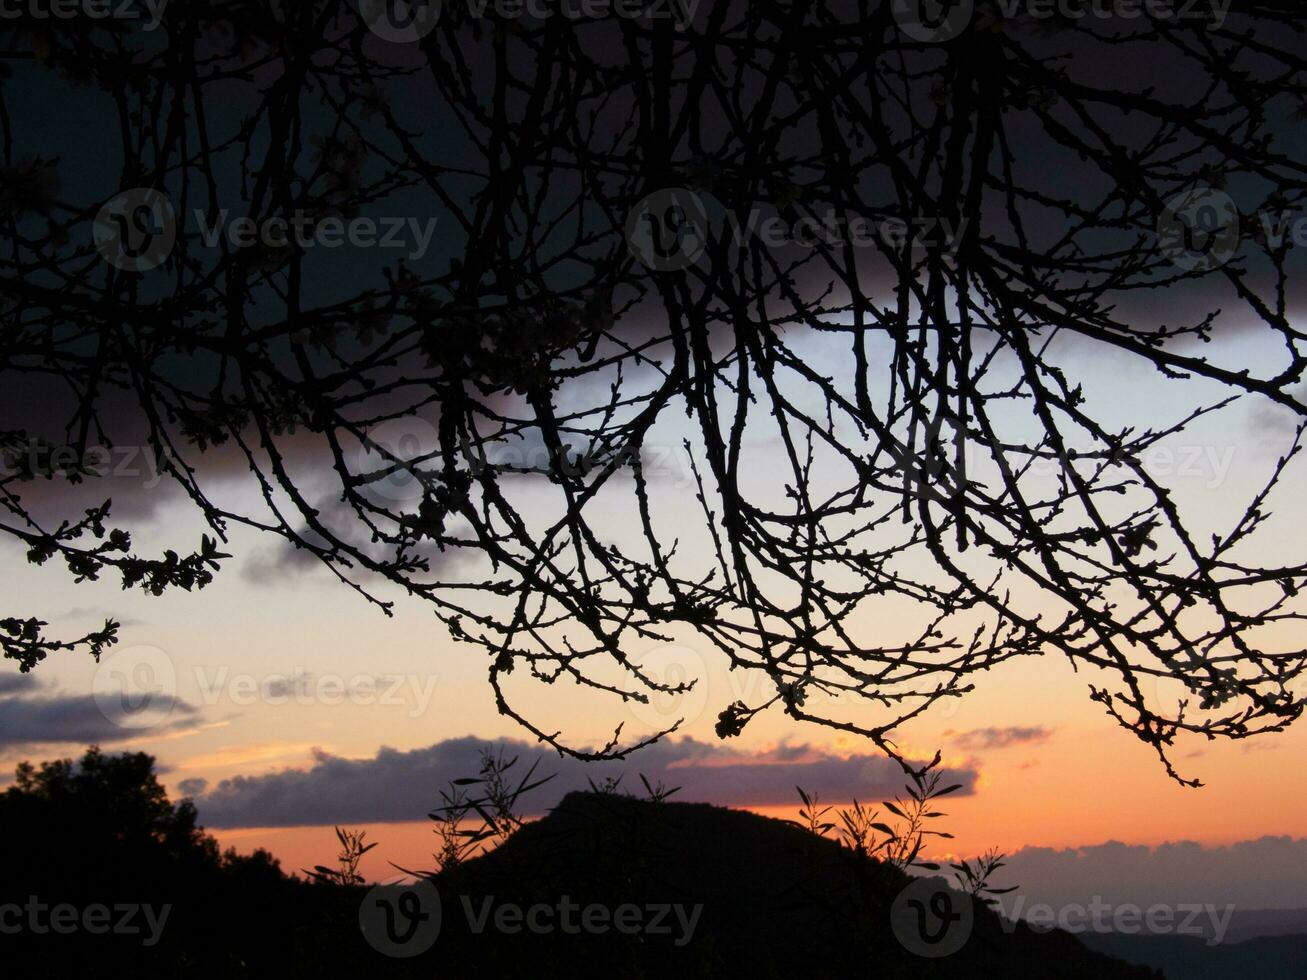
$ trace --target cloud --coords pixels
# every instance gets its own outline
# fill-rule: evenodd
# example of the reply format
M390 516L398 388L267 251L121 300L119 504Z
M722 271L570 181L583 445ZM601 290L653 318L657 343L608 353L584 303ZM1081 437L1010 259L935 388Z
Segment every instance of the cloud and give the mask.
M270 678L263 684L265 695L270 698L284 698L294 696L307 689L309 683L314 676L310 671L298 670L288 676Z
M197 708L182 700L165 695L156 695L151 710L167 711L173 718L164 724L147 730L122 726L107 718L92 695L37 698L7 697L0 699L0 747L7 748L22 745L74 743L84 744L117 742L192 726Z
M245 559L240 568L241 578L253 585L274 585L284 586L296 584L300 576L321 567L321 560L310 550L281 542L256 550Z
M29 673L0 673L0 698L28 692L36 690L41 686L36 677Z
M1008 727L1002 728L990 727L973 730L957 735L952 742L959 747L968 750L980 750L1003 749L1016 745L1033 744L1045 741L1053 735L1053 729L1042 726Z
M88 607L73 607L57 614L54 619L59 621L66 620L90 620L95 622L97 627L107 620L112 620L122 627L142 626L145 622L137 618L108 613L100 609Z
M588 787L588 782L622 774L624 788L641 792L639 776L681 788L675 799L738 806L756 806L793 803L797 784L829 801L885 798L901 791L904 777L897 764L879 755L834 756L807 746L786 746L770 753L750 754L688 738L659 742L640 751L636 757L622 762L587 763L561 758L552 750L515 741L499 743L467 736L404 752L383 746L374 758L346 759L315 749L311 767L226 779L195 801L205 825L215 827L293 826L421 820L439 801L439 792L453 779L477 774L481 749L503 745L506 755L519 757L513 773L525 773L532 763L538 763L537 774L556 777L533 796L540 808L551 806L567 792ZM977 772L967 769L946 771L945 780L962 784L964 794L974 793Z
M999 885L1018 884L1027 906L1038 901L1059 907L1071 904L1086 905L1097 897L1108 903L1133 903L1145 908L1153 904L1234 904L1239 910L1307 907L1307 840L1283 836L1268 836L1227 845L1210 847L1191 841L1170 842L1154 847L1111 841L1096 845L1061 849L1025 847L1008 857ZM1006 896L1004 908L1011 909L1014 896Z
M299 585L305 575L322 570L323 562L316 552L284 538L280 538L243 556L239 564L240 575L247 583L258 586L276 585L282 587ZM323 496L314 505L318 520L345 542L357 538L358 516L352 506L337 496ZM431 541L421 541L407 549L409 557L425 559L433 572L452 572L466 565L474 559L459 549L448 548L443 551ZM393 548L378 542L362 542L357 544L362 551L378 561L394 560ZM295 527L295 534L309 545L319 548L328 548L331 542L305 524ZM361 494L381 507L394 506L400 512L415 505L395 504L364 488Z
M1258 402L1249 413L1247 423L1249 432L1264 438L1268 435L1283 437L1294 434L1301 420L1292 410L1278 404ZM1289 394L1300 401L1307 399L1307 384L1301 384L1289 390Z

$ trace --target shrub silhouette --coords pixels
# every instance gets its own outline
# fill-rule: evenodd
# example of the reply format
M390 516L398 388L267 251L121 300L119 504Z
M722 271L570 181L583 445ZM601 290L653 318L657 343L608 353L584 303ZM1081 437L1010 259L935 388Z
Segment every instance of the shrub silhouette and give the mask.
M947 816L941 811L931 809L936 801L962 787L955 785L940 788L940 771L934 770L926 774L910 773L911 783L905 787L906 797L883 802L882 806L897 818L894 824L878 821L879 812L866 807L855 798L850 806L836 810L839 824L825 818L835 807L819 807L819 797L796 787L803 804L799 811L799 821L789 821L819 839L826 839L832 830L838 831L838 842L858 858L879 860L905 873L912 867L933 872L941 870L938 863L918 859L927 838L953 839L950 832L926 829L925 820ZM989 878L1003 866L1004 855L991 847L985 854L971 860L961 859L950 864L957 889L991 906L997 904L995 896L1016 891L1016 886L999 888L990 885Z
M366 881L357 868L363 856L377 846L377 842L365 844L366 831L352 831L336 826L335 832L342 849L337 858L338 868L332 868L319 864L312 870L305 869L305 874L312 880L324 883L349 885L362 884Z
M370 848L361 833L337 828L343 854L341 871L307 880L286 876L269 853L224 854L200 826L190 801L171 802L157 780L151 756L141 753L105 755L93 747L80 759L19 766L16 783L0 796L4 834L0 906L37 896L48 905L139 902L172 908L157 943L146 948L137 935L40 934L24 930L2 937L5 968L16 975L65 977L109 972L154 977L479 977L665 976L846 977L871 969L881 978L1006 976L1016 980L1148 980L1155 975L1091 952L1070 935L1003 930L996 915L977 902L975 934L961 953L942 961L920 961L894 939L888 909L909 878L887 861L871 860L777 820L708 805L667 802L674 789L646 784L649 800L618 790L569 794L541 820L525 821L521 797L549 779L533 772L508 780L513 761L495 753L483 773L464 782L497 828L509 812L513 830L491 850L426 875L441 896L443 911L438 942L413 959L386 958L366 945L358 926L359 911L370 891L358 872L358 858ZM463 903L558 903L562 895L583 906L670 903L703 909L692 941L676 944L677 935L472 930ZM485 800L503 790L503 809Z
M216 842L198 828L196 808L187 800L172 805L153 772L154 758L142 752L107 756L92 746L77 764L66 758L35 767L25 761L16 768L16 783L0 797L0 824L24 832L5 835L3 863L9 885L57 880L75 882L86 891L106 889L126 880L153 883L214 870L223 866ZM256 859L276 865L265 851Z
M29 965L33 976L69 976L104 972L111 966L153 977L205 977L325 975L333 965L364 969L367 950L349 943L358 901L341 890L319 887L285 875L274 857L262 848L247 856L222 850L198 823L197 810L189 800L171 802L156 776L153 756L140 752L109 755L92 746L80 759L17 765L15 783L0 795L0 868L0 906L42 904L37 930L31 927L27 911L9 912L1 942L7 971ZM107 931L98 934L79 927L63 933L51 929L51 906L109 907ZM140 932L121 931L125 905L150 905L163 923L151 945L144 942L151 931L139 910L127 924Z

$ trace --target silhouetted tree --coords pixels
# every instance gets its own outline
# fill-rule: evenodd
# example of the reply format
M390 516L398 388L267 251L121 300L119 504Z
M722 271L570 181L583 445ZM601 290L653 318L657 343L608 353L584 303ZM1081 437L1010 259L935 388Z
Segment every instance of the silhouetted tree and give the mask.
M196 824L196 810L188 800L172 803L154 773L154 760L144 753L103 754L93 746L80 759L18 765L15 782L0 795L0 906L4 907L3 964L8 971L38 976L71 976L89 972L116 972L159 977L310 976L362 971L373 955L355 931L361 889L320 886L283 874L275 857L261 848L248 855L220 851L216 841ZM66 910L64 919L54 920L56 907ZM99 907L99 919L87 918Z

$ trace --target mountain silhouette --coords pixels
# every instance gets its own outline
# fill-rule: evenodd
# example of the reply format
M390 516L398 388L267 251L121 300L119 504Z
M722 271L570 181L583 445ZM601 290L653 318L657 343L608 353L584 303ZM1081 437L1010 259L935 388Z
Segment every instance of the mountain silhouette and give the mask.
M430 953L442 976L473 977L526 968L550 977L603 969L626 976L875 977L1046 978L1050 980L1152 978L1162 975L1092 951L1066 932L1041 933L1007 922L977 901L973 907L973 925L963 946L949 956L932 959L913 954L899 940L890 918L895 899L914 879L886 864L859 858L837 844L780 820L706 804L655 802L610 794L570 793L545 818L525 826L499 848L436 878L442 906L441 932ZM468 915L510 903L524 908L557 902L562 893L576 904L702 907L693 938L678 947L677 936L631 938L610 933L580 938L557 930L544 934L519 933L490 941L475 932ZM954 892L955 902L972 901Z
M107 756L92 748L76 766L70 760L19 767L16 783L0 795L0 954L13 975L66 976L109 972L154 977L570 977L827 977L1147 980L1162 975L1090 950L1066 932L1038 933L1003 920L979 902L907 875L784 821L715 806L637 799L608 792L570 793L544 817L521 827L499 847L434 875L409 876L395 885L343 884L287 876L268 853L221 853L190 802L170 803L145 753Z
M1106 933L1085 935L1085 943L1091 948L1133 963L1144 964L1160 970L1168 977L1177 980L1282 980L1286 978L1307 977L1307 933L1262 936L1242 940L1229 939L1223 944L1209 946L1203 938L1185 936Z

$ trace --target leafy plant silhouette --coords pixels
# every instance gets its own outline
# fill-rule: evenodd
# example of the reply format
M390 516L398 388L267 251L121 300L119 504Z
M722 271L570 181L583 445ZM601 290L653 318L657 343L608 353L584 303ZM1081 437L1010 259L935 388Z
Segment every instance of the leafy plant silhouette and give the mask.
M452 781L449 788L441 791L441 804L427 815L436 825L435 831L441 843L436 858L439 869L455 867L489 843L497 845L507 840L523 825L524 817L520 809L521 800L527 794L555 778L556 773L533 780L539 761L533 762L515 784L510 773L519 761L518 755L507 759L501 746L497 749L483 748L480 753L479 775L472 777L460 777ZM481 819L481 825L472 829L465 826L466 818L473 812Z
M363 856L377 846L377 842L365 844L366 831L354 831L336 827L335 832L342 849L337 857L338 867L334 869L323 865L317 865L313 870L304 872L313 880L323 883L343 885L356 885L364 883L364 878L357 870Z
M837 810L839 824L827 818L833 806L820 807L817 795L796 787L802 803L798 821L789 821L818 837L826 838L833 831L838 831L840 843L858 857L879 859L904 872L914 867L933 872L941 870L939 863L918 859L929 838L952 839L952 833L927 828L927 821L947 816L934 808L936 801L962 788L961 783L941 787L942 772L934 768L925 774L909 773L910 783L905 785L904 796L881 803L896 819L891 823L878 820L879 811L870 810L855 798L850 806ZM949 864L959 889L990 904L996 901L993 896L1014 892L1017 886L997 889L989 884L990 877L1002 867L1004 855L991 848L981 857Z

